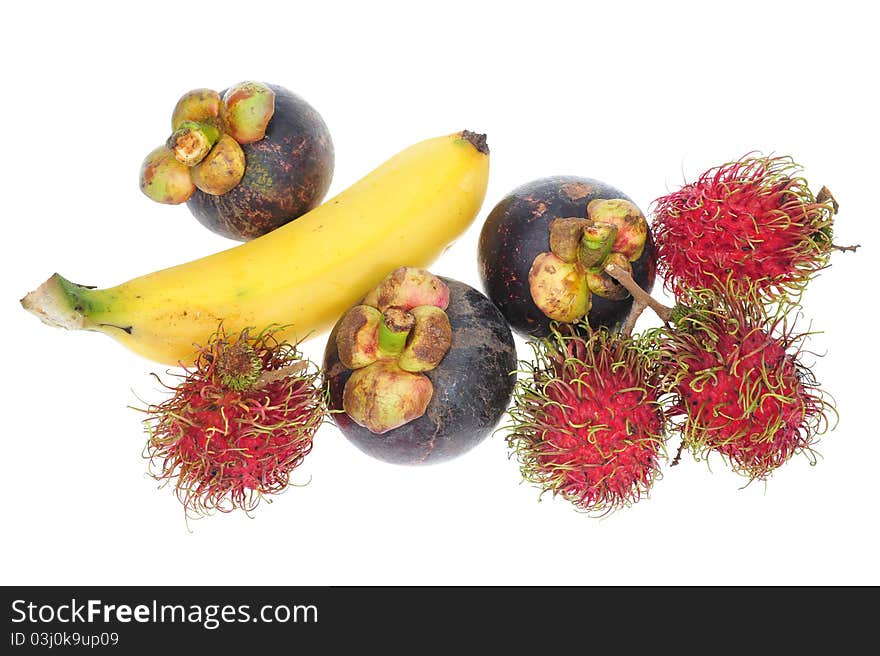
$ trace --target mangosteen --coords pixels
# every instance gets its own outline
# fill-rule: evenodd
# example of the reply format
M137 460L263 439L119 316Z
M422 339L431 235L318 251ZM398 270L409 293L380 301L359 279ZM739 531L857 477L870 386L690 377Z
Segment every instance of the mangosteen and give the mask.
M479 270L485 291L517 333L527 338L548 336L552 321L576 324L586 315L590 327L618 328L629 312L634 299L605 269L612 263L630 272L634 280L647 292L652 288L656 270L653 239L645 217L632 200L616 188L594 179L570 176L555 176L532 181L513 190L493 208L482 228L478 249Z
M221 92L205 89L192 90L179 99L172 115L172 134L164 145L148 155L141 168L141 189L150 199L167 204L186 203L193 215L210 230L228 238L246 241L271 231L299 217L320 204L329 188L334 168L334 149L328 129L319 113L302 98L280 86L255 82L243 82Z
M329 336L323 363L329 406L334 421L344 435L363 452L383 461L401 464L429 464L442 462L463 454L484 440L494 429L509 404L516 378L516 351L512 333L502 314L482 293L461 282L436 276L422 269L401 266L340 319Z

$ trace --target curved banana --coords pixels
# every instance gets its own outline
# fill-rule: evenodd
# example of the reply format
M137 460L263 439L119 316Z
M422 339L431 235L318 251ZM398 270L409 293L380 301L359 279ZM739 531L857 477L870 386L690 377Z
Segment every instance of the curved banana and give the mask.
M228 332L277 324L288 326L279 336L296 342L327 328L395 268L402 265L427 267L473 222L483 202L488 181L489 157L484 136L465 131L423 141L403 150L343 192L299 218L259 238L209 256L139 277L111 288L92 289L77 285L56 274L20 302L48 325L104 332L144 357L166 364L189 364L195 353L194 344L203 344L222 322Z

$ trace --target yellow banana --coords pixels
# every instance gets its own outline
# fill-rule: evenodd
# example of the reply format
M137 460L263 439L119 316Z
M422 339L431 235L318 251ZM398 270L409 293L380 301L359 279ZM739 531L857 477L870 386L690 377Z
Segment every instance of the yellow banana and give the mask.
M203 344L222 322L228 332L277 324L288 326L280 336L296 342L326 329L392 270L401 265L428 267L472 222L482 205L488 181L489 159L484 136L466 131L423 141L403 150L340 194L292 222L258 238L213 255L139 277L111 288L92 289L77 285L56 274L22 300L22 305L51 326L104 332L142 356L166 364L189 364L195 354L194 344Z

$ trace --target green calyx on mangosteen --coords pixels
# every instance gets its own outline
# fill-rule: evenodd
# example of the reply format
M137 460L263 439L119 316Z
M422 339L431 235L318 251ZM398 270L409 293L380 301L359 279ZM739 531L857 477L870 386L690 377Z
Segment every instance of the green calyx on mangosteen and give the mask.
M212 124L218 129L222 126L221 113L222 100L219 93L211 89L195 89L184 94L178 101L172 113L172 119L171 123L172 131L176 131L184 122L192 122Z
M209 89L197 89L184 94L178 101L172 114L172 133L164 146L153 151L144 162L141 172L141 188L150 199L167 204L187 203L194 216L204 225L218 234L242 241L257 237L297 218L319 204L326 193L332 177L334 159L332 141L322 118L310 105L284 88L247 80L220 92Z
M620 326L634 302L629 292L606 272L609 263L628 271L642 288L651 289L656 269L652 239L645 217L636 205L617 189L596 180L560 175L530 182L512 191L495 206L484 224L479 243L479 266L485 289L515 330L525 337L542 337L549 334L552 322L577 323L585 317L592 328Z
M551 252L544 252L537 255L529 272L531 297L544 314L552 320L572 323L583 317L591 308L591 295L585 278L576 261L567 262Z
M392 359L382 359L354 371L346 383L343 394L343 409L355 422L375 434L380 435L405 424L423 415L433 394L433 386L430 380L423 375L405 371Z
M152 151L143 161L140 173L140 186L143 193L156 202L167 204L178 204L187 201L196 190L188 167L178 161L165 145Z
M441 309L447 309L449 302L449 289L440 278L423 269L411 267L399 267L390 274L368 293L364 299L364 303L375 307L382 311L392 307L397 307L408 310L418 306L428 305L435 306Z
M363 304L353 307L342 319L335 340L340 359L344 365L356 371L345 384L343 395L343 408L352 420L376 434L382 434L423 415L433 393L432 383L423 374L439 365L451 345L451 328L444 309L449 297L448 287L438 278L421 269L402 267L394 272L366 297Z
M275 93L266 85L256 82L243 82L227 90L223 95L223 101L220 108L223 123L229 135L242 145L252 143L264 138L268 124L275 111Z
M243 82L227 90L222 97L218 93L205 89L188 92L178 101L172 116L172 133L166 142L166 146L180 163L188 167L196 167L215 149L231 150L230 141L238 146L258 141L265 137L267 126L274 113L274 91L267 85L257 82ZM207 193L218 195L226 192L201 189ZM235 184L242 178L239 174ZM244 157L242 153L242 174Z
M191 169L192 180L198 190L211 195L221 195L227 193L237 186L243 177L246 165L245 156L240 145L229 135L224 134L220 137L215 145L199 163Z
M508 406L515 382L516 352L510 328L497 308L477 290L457 281L439 277L419 268L401 267L392 272L339 320L328 339L324 360L325 381L332 418L343 434L362 451L383 461L402 464L426 464L444 461L466 452L490 434Z
M633 262L639 259L644 249L647 238L648 228L647 221L639 208L629 200L618 198L606 200L596 199L588 204L587 211L589 219L596 224L608 224L613 225L617 228L615 237L611 246L611 251L625 256L628 261Z
M543 252L536 256L528 276L532 300L549 319L570 323L577 321L586 315L591 306L590 296L594 294L613 300L623 300L630 293L604 270L609 263L632 271L630 262L638 259L643 252L647 236L647 222L639 209L627 199L594 199L587 205L587 219L565 218L553 220L550 224L550 252Z

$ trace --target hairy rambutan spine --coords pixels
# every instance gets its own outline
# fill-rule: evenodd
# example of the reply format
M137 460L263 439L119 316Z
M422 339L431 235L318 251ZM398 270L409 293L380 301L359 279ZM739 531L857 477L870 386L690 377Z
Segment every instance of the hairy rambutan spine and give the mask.
M778 303L770 310L760 302L760 290L730 285L723 294L715 290L689 291L690 305L676 307L674 325L652 330L660 347L664 376L662 387L673 394L667 416L682 436L682 445L699 460L707 460L710 453L719 453L734 471L752 480L764 480L776 469L797 454L805 454L813 465L817 461L813 445L830 427L829 416L836 416L832 398L820 388L812 371L803 361L805 339L810 333L796 333L793 319L798 307L788 303Z
M144 455L149 461L151 475L160 482L171 485L189 517L240 509L250 512L267 496L282 492L289 485L291 473L311 451L313 436L324 419L325 407L317 369L310 370L295 345L277 341L273 335L279 328L271 327L253 336L246 330L235 336L228 336L221 327L200 350L195 363L181 373L168 372L181 380L177 385L167 385L157 376L153 375L171 394L164 402L147 406L144 422L148 437Z
M693 290L712 288L722 291L735 284L743 290L754 289L765 300L798 297L811 278L828 264L831 250L853 250L857 247L837 247L832 242L832 225L837 203L825 187L815 196L801 175L802 167L789 158L749 154L736 161L716 167L702 174L698 180L654 201L651 208L659 274L665 279L665 286L679 298L686 297Z
M574 330L555 325L548 338L530 341L535 360L522 362L509 416L507 443L518 460L524 480L569 501L579 510L594 514L604 514L634 503L648 494L659 473L659 459L664 456L664 414L655 383L658 373L655 347L648 340L624 337L604 329L591 331L586 325Z

